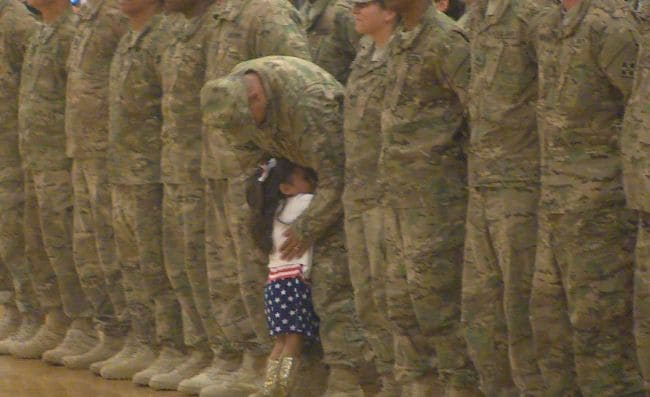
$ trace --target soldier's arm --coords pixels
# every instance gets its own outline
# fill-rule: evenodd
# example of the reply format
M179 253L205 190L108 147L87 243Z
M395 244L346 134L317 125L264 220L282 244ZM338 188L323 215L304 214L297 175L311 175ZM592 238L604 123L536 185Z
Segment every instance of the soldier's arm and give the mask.
M253 36L255 53L250 55L254 58L275 55L291 56L311 61L309 46L306 34L303 29L299 13L290 3L286 2L274 3L264 10L250 10L257 15L257 20L253 27Z
M600 68L610 81L623 95L625 99L629 98L632 90L634 78L634 72L638 51L638 46L636 34L632 24L622 18L612 21L608 21L607 26L599 34L599 42L594 43L598 51L597 61Z
M343 186L344 152L343 148L341 104L337 97L336 89L333 89L326 94L327 100L318 100L315 95L309 95L308 91L301 102L301 106L296 111L294 130L296 134L300 134L300 151L305 163L300 165L307 166L315 170L318 176L318 183L315 195L308 209L292 224L292 228L297 238L302 241L313 242L319 239L326 231L342 215L341 197Z
M459 29L455 29L450 32L447 39L437 55L438 59L433 61L440 65L440 73L447 87L455 92L463 105L467 105L468 95L468 90L470 75L470 53L469 44L466 38Z

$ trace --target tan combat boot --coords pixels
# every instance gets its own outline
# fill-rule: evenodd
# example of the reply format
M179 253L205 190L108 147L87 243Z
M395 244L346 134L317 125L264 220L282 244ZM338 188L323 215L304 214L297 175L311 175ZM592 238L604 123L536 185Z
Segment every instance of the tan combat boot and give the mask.
M281 359L271 359L267 359L266 370L264 378L264 382L262 386L262 390L258 392L251 395L250 397L274 397L278 395L279 377L279 373L281 365Z
M158 390L176 390L181 382L197 375L210 366L213 356L212 352L208 348L193 351L189 358L178 367L171 372L153 375L149 382L149 387Z
M137 373L143 370L152 364L156 358L156 353L151 347L141 342L135 341L136 342L125 347L123 350L127 350L123 354L119 353L103 365L100 371L100 375L106 379L131 379Z
M379 392L374 397L401 397L401 387L397 383L393 375L391 374L386 374L381 377L381 388Z
M351 368L339 366L332 366L330 369L330 373L328 378L326 394L322 397L363 397L364 394L359 383L359 375Z
M0 341L0 354L4 355L6 354L10 354L10 350L11 346L17 343L24 342L32 338L36 334L43 324L43 316L39 313L33 313L29 314L23 314L18 328L14 334Z
M3 311L3 315L0 321L0 340L5 339L12 335L17 331L21 321L20 315L15 305L11 304L4 304Z
M32 338L26 341L13 344L10 348L10 353L17 358L34 359L40 358L47 351L53 349L63 341L67 330L71 320L65 315L61 309L54 309L47 314L44 324Z
M99 331L99 340L92 349L82 354L64 356L62 360L64 366L73 369L86 369L94 363L101 362L108 359L118 353L124 345L124 337L111 337ZM99 368L96 373L99 373Z
M212 385L220 383L224 383L228 381L230 377L234 376L241 363L241 356L236 356L229 360L225 360L215 356L211 365L194 377L181 381L177 389L178 391L189 394L198 395L202 390Z
M170 372L182 365L188 358L185 353L173 347L164 346L155 361L145 369L135 374L132 379L133 383L137 385L148 386L152 376L160 374L165 374Z
M87 318L83 319L77 319L73 321L62 342L54 349L46 351L43 355L43 360L48 363L56 365L63 365L63 359L65 356L78 355L88 352L96 345L98 340L97 333L94 328L91 319Z
M200 397L247 397L257 392L260 388L264 376L265 366L265 357L253 355L246 351L243 356L242 365L236 373L225 382L207 387L201 390Z
M132 332L129 332L125 339L122 347L114 354L109 358L104 361L99 361L94 363L89 366L90 371L99 376L101 376L101 369L106 365L111 364L122 361L131 355L133 351L136 347L137 343L135 336Z
M462 388L450 385L448 385L445 393L445 397L484 397L484 394L477 389L479 388L472 387Z

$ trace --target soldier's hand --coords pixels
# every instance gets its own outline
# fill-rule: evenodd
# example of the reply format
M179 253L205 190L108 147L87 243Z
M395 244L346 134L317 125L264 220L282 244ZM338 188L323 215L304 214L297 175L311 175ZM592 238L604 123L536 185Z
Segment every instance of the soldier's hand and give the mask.
M282 260L292 260L301 257L306 251L309 247L309 244L306 243L297 238L295 234L291 228L284 233L286 240L280 248L280 252Z

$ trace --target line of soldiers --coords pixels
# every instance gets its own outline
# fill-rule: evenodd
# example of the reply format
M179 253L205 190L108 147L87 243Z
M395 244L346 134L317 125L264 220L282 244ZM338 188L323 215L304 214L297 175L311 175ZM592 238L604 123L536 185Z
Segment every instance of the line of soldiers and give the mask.
M650 282L648 278L650 223L649 122L648 1L631 6L620 0L473 0L459 24L436 10L430 0L318 0L304 2L299 12L288 0L89 0L75 16L66 0L29 0L43 18L38 22L18 0L0 0L0 132L5 140L0 153L0 280L5 314L0 327L0 353L93 371L108 379L125 379L157 389L175 389L204 397L258 395L269 344L262 299L266 259L256 249L249 231L245 182L260 161L274 155L315 170L320 180L311 207L292 225L290 239L296 248L314 243L313 300L321 321L322 358L317 351L305 359L294 396L368 396L374 387L377 396L431 397L440 382L447 397L500 396L644 396L650 389ZM266 94L262 106L254 106L245 75L257 74ZM380 23L363 25L374 15Z

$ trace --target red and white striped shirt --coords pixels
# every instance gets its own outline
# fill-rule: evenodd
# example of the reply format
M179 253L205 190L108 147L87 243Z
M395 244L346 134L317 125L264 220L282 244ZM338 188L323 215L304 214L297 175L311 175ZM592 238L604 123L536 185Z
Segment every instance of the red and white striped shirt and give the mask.
M278 250L286 240L284 233L289 229L291 224L308 208L314 195L311 194L298 194L298 195L286 198L274 221L272 235L273 245L273 249L269 257L269 274L268 281L272 281L292 277L301 277L308 280L311 269L313 253L313 247L309 248L302 257L293 259L290 261L283 260L279 254Z

